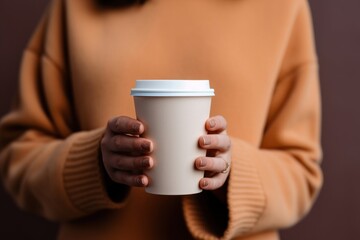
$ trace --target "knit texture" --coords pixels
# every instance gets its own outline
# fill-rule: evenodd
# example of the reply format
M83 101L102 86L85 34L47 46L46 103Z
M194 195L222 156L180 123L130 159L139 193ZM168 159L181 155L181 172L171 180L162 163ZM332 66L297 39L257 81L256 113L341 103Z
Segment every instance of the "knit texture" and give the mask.
M0 174L6 188L21 209L61 223L59 239L157 239L215 239L278 240L277 230L294 225L310 211L322 185L320 131L321 109L317 61L309 6L306 0L210 1L166 0L146 1L143 5L101 7L94 1L52 0L24 52L19 77L19 86L16 104L0 123ZM147 194L142 188L131 188L111 181L102 164L100 144L108 119L121 115L136 118L130 90L137 79L209 79L216 96L212 98L211 115L223 115L228 124L227 132L231 138L231 152L232 160L230 174L222 197L207 190L197 195L168 197Z

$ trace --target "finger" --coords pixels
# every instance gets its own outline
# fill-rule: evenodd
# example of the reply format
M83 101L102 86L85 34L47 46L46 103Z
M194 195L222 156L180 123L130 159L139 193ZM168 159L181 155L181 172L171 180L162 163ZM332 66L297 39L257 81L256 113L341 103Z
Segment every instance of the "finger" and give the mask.
M108 143L108 149L113 152L122 153L130 153L136 155L138 155L147 154L151 152L153 148L153 145L151 141L147 139L143 138L135 137L124 135L115 135L110 138L110 139Z
M148 185L149 181L148 177L146 175L140 174L141 175L130 173L131 172L121 171L116 170L109 174L111 179L115 182L126 185L130 186L139 187L144 187Z
M195 160L195 162L196 168L199 170L206 171L215 172L219 173L225 170L228 166L228 165L223 158L219 157L200 157Z
M222 134L212 134L208 135L205 135L201 137L200 136L199 143L200 147L206 149L214 149L224 152L229 150L231 146L231 141L228 135Z
M139 121L129 117L123 116L119 116L121 117L115 117L108 121L108 127L112 132L117 133L127 134L138 135L142 134L144 132L144 128L143 124Z
M152 158L148 156L138 156L136 157L123 155L119 155L113 154L111 158L108 160L108 164L110 167L118 170L135 171L143 170L152 168L154 164L154 162Z
M219 188L223 186L227 178L228 174L218 174L211 178L202 178L199 183L200 188L204 189L205 190L214 190Z
M225 131L227 128L227 122L225 118L223 116L219 115L219 116L212 117L207 120L205 124L206 129L210 132L220 133L221 132Z

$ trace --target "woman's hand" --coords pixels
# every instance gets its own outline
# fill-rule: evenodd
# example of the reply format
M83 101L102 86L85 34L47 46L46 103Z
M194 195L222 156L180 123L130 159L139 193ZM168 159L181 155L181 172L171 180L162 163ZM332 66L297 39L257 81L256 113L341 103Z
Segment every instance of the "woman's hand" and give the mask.
M231 142L230 137L226 134L227 123L224 117L220 116L217 116L210 118L206 121L205 125L208 135L201 136L199 139L199 143L200 147L207 150L207 154L206 157L200 157L195 160L195 165L198 170L205 171L205 177L201 179L199 184L201 189L208 190L214 190L218 189L223 186L227 179L229 174L231 162Z
M153 143L147 139L139 137L144 131L144 127L142 123L134 119L124 116L120 116L109 120L105 134L101 142L102 160L106 171L111 179L115 182L130 186L144 187L148 185L149 181L148 177L142 171L153 168L154 163L153 159L149 155L153 149Z

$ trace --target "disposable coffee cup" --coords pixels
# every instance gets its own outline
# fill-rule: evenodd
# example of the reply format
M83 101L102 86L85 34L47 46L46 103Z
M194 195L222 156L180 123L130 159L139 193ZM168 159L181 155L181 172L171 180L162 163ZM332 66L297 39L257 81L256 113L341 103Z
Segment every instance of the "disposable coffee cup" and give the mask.
M154 150L151 156L154 160L154 167L145 173L149 178L149 184L145 189L148 193L164 195L185 195L198 193L202 191L199 186L200 179L204 176L204 172L195 169L194 163L196 158L206 155L206 150L200 148L198 144L199 137L206 134L205 123L209 117L211 104L211 97L214 96L214 90L210 88L209 80L137 80L135 88L131 89L131 94L134 98L135 107L137 119L143 123L145 127L145 131L143 137L150 139L154 145Z

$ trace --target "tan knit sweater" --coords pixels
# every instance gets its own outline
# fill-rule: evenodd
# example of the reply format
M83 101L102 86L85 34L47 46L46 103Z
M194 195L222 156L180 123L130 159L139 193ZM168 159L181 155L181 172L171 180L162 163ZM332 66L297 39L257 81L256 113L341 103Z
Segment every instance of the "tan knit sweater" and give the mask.
M278 239L277 230L294 224L310 210L322 184L322 174L319 166L321 151L319 142L320 108L317 63L308 4L305 0L150 0L142 6L104 8L97 5L95 0L54 0L25 50L21 68L18 101L12 111L2 119L0 127L1 145L0 166L2 179L7 189L21 208L62 223L58 239L201 239L238 239L269 240ZM227 189L227 204L220 203L211 192L183 197L172 197L149 195L140 188L134 188L117 201L109 196L109 192L125 191L116 184L107 185L99 163L99 144L108 118L119 115L135 116L130 90L136 79L153 79L208 79L216 92L212 107L212 115L222 114L228 121L228 132L232 140L232 166Z

